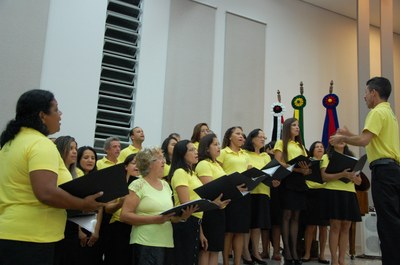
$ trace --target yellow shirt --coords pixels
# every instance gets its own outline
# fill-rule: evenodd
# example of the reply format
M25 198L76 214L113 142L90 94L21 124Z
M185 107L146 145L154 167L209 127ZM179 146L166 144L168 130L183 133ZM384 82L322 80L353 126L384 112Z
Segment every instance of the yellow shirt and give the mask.
M364 127L363 131L367 130L375 135L374 136L366 147L366 151L369 162L382 158L391 158L395 160L400 163L400 153L399 132L399 128L397 119L390 106L390 103L386 102L383 102L374 107L368 114L366 118Z
M96 162L97 169L99 170L113 166L117 164L118 163L115 163L111 161L104 156L104 157Z
M57 183L59 185L72 179L71 175L65 166L63 161L54 143L41 133L31 128L22 128L16 136L11 142L5 144L0 151L0 236L1 239L43 243L54 242L61 240L64 236L64 232L66 221L66 210L52 207L40 202L33 193L29 173L38 170L47 170L58 174Z
M173 205L171 197L172 193L168 183L162 179L163 188L161 191L154 188L143 178L139 178L129 185L129 189L133 191L139 197L140 201L135 212L137 215L150 216L158 215L162 212L171 209ZM130 242L132 244L138 244L157 247L167 247L171 248L174 247L173 240L173 230L171 222L168 221L161 224L150 224L134 226L132 230Z
M199 142L195 142L194 141L193 145L198 151L199 146Z
M221 150L220 156L217 157L217 159L222 165L222 167L227 174L231 174L235 172L241 173L247 170L249 165L249 159L248 155L243 151L245 150L240 150L239 152L235 152L229 147L225 147L225 148Z
M353 182L344 183L343 181L339 180L334 180L326 182L325 187L325 189L336 190L343 191L354 192L355 194L355 187ZM324 154L321 161L321 166L320 164L321 169L325 168L326 169L329 163L329 159L327 154Z
M131 154L135 154L139 152L141 150L131 145L130 145L122 150L121 150L120 154L118 158L118 163L123 163L127 156L129 156Z
M171 185L173 189L173 193L175 202L175 206L177 206L181 204L179 200L179 197L175 189L179 186L184 186L188 187L189 191L189 200L192 201L198 199L200 199L199 195L193 190L197 188L203 185L202 184L195 173L191 174L187 173L184 169L180 168L176 170L175 171L171 180ZM198 212L193 214L193 217L194 216L201 219L203 215L203 212Z
M84 173L80 168L76 168L76 173L77 177L80 177L86 175Z
M169 173L171 166L165 163L164 166L164 174L163 172L164 177L167 177Z
M287 149L288 161L284 161L287 162L301 155L307 156L307 153L303 146L299 143L292 140L288 143ZM277 150L278 150L281 152L283 152L283 142L282 140L278 140L275 145L274 147L274 151Z
M214 162L209 159L206 159L201 161L197 164L196 169L197 176L201 177L202 176L212 177L213 181L214 180L222 176L226 175L226 173L218 162Z
M249 151L245 151L249 157L249 161L250 165L258 169L262 169L265 165L269 163L271 160L270 156L267 153L263 152L259 154ZM270 197L270 187L269 187L263 183L260 183L256 188L251 191L251 194L264 194Z

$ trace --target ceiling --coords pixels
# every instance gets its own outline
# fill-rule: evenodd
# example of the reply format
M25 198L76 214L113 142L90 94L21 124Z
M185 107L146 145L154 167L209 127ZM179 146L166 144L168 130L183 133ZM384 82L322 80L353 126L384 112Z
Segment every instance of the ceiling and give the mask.
M357 0L300 0L306 2L313 5L351 18L356 19L357 15ZM386 1L384 0L370 0L370 23L375 26L380 27L380 1ZM400 35L400 16L397 14L400 14L400 0L393 0L393 31Z

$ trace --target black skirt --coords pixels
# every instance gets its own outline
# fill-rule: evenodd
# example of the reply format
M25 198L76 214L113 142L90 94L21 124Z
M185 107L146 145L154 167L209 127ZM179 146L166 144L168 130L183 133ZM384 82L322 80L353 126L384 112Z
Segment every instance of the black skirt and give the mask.
M361 222L361 216L359 206L356 195L356 193L352 192L326 189L323 195L326 206L323 211L323 219L330 219L345 220L355 222Z
M271 187L270 191L271 197L270 201L271 225L281 225L282 221L282 208L280 198L281 200L281 186L279 186L275 188Z
M225 209L226 223L226 227L225 232L230 233L248 233L250 228L251 210L251 198L249 193L243 197L239 199L232 201L228 205Z
M302 210L306 209L306 191L296 191L291 189L283 188L281 194L281 201L282 209L287 210Z
M178 265L197 264L200 245L200 219L191 215L186 222L173 223L174 250L174 264Z
M271 227L270 211L269 198L267 195L261 194L251 194L251 221L250 228L253 229L257 228L264 229L270 229Z
M306 225L312 225L325 226L329 225L329 220L324 219L322 218L323 214L323 211L326 206L324 199L323 194L325 191L325 189L310 189L306 191L306 209L301 212L301 219L303 224Z
M208 247L207 251L211 251L216 252L222 251L224 247L225 221L225 211L217 209L218 210L213 210L204 212L202 222L202 227L204 235L208 242Z

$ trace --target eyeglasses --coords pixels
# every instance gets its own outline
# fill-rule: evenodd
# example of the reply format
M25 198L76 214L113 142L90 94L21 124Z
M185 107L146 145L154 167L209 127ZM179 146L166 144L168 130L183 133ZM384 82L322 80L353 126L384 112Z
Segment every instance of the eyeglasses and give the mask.
M257 138L267 140L267 137L263 136L257 136Z
M151 162L160 161L165 163L166 161L164 157L158 157L153 159L152 158Z

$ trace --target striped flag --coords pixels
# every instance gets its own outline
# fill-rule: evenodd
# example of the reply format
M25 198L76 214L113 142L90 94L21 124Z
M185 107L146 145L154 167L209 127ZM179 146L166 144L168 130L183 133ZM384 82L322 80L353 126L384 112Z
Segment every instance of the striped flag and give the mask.
M303 84L303 82L300 82L300 95L298 95L293 98L291 103L294 110L294 112L293 117L297 119L299 121L299 125L301 136L303 143L303 145L305 145L304 134L304 121L303 110L306 105L306 99L303 95L304 91Z
M333 91L333 79L330 84L329 93L322 99L322 103L323 105L326 109L326 114L324 123L322 139L322 143L323 143L325 148L327 148L329 144L329 137L334 134L335 134L339 126L338 118L336 108L337 107L339 103L339 99L337 95L332 93Z
M277 90L277 94L278 102L273 103L271 107L272 115L273 113L273 121L271 137L271 141L277 141L277 140L281 139L282 126L284 121L283 113L285 112L285 107L281 102L281 97L280 92L281 91Z

